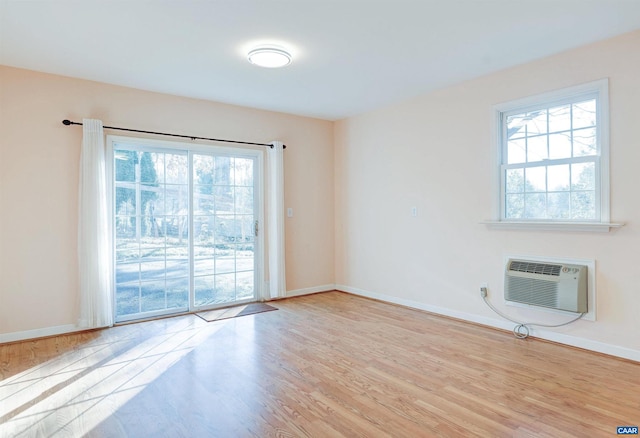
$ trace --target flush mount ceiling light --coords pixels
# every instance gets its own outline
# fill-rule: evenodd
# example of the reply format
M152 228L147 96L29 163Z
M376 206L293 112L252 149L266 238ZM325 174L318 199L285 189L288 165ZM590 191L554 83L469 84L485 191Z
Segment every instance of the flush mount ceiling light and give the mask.
M291 63L291 55L286 51L280 48L263 46L251 50L248 54L248 59L251 63L261 67L270 68L278 68L283 67Z

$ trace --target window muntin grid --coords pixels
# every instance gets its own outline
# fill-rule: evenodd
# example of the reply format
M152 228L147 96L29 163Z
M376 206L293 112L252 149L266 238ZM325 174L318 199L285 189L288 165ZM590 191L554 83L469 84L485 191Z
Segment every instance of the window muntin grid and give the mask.
M501 113L502 147L501 183L502 203L502 219L509 220L600 221L600 145L598 127L598 94L591 93L562 102L514 110Z

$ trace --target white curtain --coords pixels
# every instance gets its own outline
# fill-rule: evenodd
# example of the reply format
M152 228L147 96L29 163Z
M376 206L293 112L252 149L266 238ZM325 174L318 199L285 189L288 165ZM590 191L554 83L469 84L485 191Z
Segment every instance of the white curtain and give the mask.
M269 278L267 298L277 298L286 296L285 269L284 202L284 187L283 142L272 142L274 148L268 148L267 157L267 228Z
M79 220L78 243L80 299L80 314L78 325L83 328L93 328L111 326L113 322L112 278L111 274L112 256L107 204L106 164L103 126L101 120L83 119L83 138L80 165L79 198Z

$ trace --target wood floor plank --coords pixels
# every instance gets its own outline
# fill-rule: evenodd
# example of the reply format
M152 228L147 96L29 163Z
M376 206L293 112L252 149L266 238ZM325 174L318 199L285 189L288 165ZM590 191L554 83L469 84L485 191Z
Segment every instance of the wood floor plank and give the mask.
M640 364L535 339L517 340L509 333L338 292L331 292L277 301L279 311L208 323L190 315L18 343L0 345L0 436L237 437L537 437L612 436L617 426L640 424Z

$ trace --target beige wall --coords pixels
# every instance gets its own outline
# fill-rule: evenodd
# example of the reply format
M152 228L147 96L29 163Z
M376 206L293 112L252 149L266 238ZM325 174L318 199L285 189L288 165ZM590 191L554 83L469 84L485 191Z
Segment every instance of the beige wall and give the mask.
M640 273L638 251L640 247L640 204L638 200L640 151L638 136L640 95L640 31L450 87L413 100L338 122L335 129L336 189L336 282L341 289L411 305L497 326L507 326L485 306L479 295L479 284L488 281L492 302L513 316L524 320L554 323L566 320L566 316L504 306L502 298L504 256L510 254L596 259L597 265L597 322L581 321L567 327L537 332L549 338L640 360ZM610 77L611 161L611 220L627 223L622 229L606 234L491 230L478 222L492 218L492 105L598 79ZM411 217L411 206L418 206L418 218Z
M77 213L78 167L82 128L62 126L61 122L65 117L79 122L83 117L101 119L108 125L209 137L236 139L259 142L281 140L288 146L285 155L285 205L294 209L295 217L286 219L287 289L291 291L334 284L333 123L325 121L155 93L0 66L0 335L75 324L77 317Z

